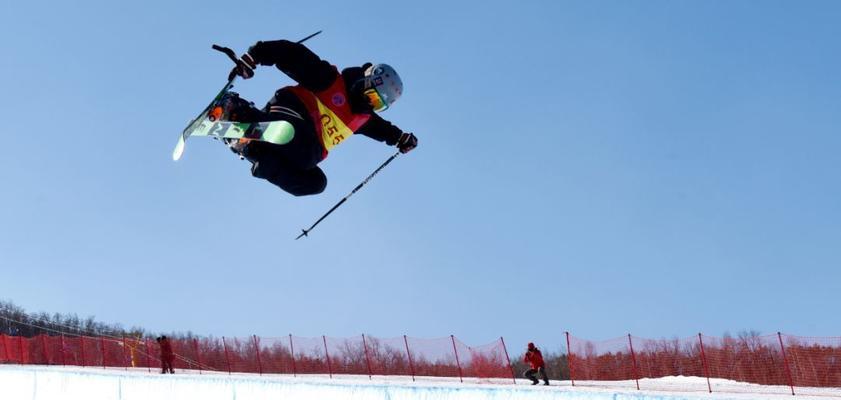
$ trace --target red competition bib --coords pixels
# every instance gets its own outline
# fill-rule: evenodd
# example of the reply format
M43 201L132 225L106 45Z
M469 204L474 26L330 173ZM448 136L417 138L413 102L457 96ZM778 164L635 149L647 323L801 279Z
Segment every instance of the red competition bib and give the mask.
M331 149L349 137L369 120L370 114L353 114L350 107L343 77L339 74L333 84L326 90L316 93L310 91L298 85L290 88L303 103L309 112L315 124L316 131L324 150L323 157L326 157Z

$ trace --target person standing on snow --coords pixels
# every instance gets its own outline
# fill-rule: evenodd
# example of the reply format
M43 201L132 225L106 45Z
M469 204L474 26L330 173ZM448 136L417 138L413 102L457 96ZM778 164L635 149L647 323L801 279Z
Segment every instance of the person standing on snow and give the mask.
M524 373L524 376L532 381L532 385L536 385L540 382L535 375L539 374L544 381L544 385L549 385L549 380L545 370L545 363L543 359L542 354L538 348L534 344L530 342L527 347L527 351L524 357L524 362L529 364L531 368Z
M168 372L174 375L174 370L172 365L174 360L174 353L171 344L169 340L166 336L161 336L156 339L159 345L160 349L160 354L162 369L162 374L166 374Z
M242 122L255 122L283 120L290 123L295 131L291 141L283 145L245 139L229 144L231 149L252 163L251 173L255 177L267 180L290 194L301 196L321 193L326 188L327 178L318 165L334 147L356 132L395 147L404 154L417 147L418 141L414 134L404 131L377 115L391 106L401 95L403 90L402 81L394 69L388 65L366 63L362 66L346 68L342 70L321 59L304 45L286 40L271 41L259 41L240 57L229 78L237 75L245 79L252 78L257 65L274 66L296 81L299 85L280 88L261 111L231 91L220 103L223 119Z

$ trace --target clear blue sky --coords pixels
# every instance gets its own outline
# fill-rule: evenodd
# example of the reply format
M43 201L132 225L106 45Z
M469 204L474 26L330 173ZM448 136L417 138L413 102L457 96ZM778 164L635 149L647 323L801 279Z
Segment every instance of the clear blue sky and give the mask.
M0 157L0 296L32 311L69 312L156 331L187 331L217 335L355 335L436 337L454 334L469 343L486 343L503 334L515 349L530 339L549 349L560 349L563 330L584 338L691 336L748 330L822 336L841 336L838 292L841 287L841 135L841 3L829 1L647 1L405 2L364 5L356 2L41 2L5 1L0 6L0 81L5 149ZM341 67L372 61L391 63L406 83L403 98L382 116L420 137L418 150L396 160L304 240L292 240L390 155L394 149L360 136L341 144L322 165L329 178L328 190L316 197L294 198L249 174L248 166L215 141L194 137L180 162L169 159L179 132L225 82L230 61L209 48L215 42L243 51L257 40L298 39L323 28L323 34L307 43L314 52ZM261 106L277 88L292 82L276 69L263 68L235 89Z

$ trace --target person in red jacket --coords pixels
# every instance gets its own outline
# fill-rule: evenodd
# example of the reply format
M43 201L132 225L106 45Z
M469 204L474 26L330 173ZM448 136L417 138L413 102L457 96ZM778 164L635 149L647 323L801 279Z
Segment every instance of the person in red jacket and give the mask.
M543 359L542 354L538 348L532 342L528 343L527 351L524 357L524 362L528 364L531 368L524 373L525 377L531 380L533 385L537 385L539 381L535 375L539 374L544 381L544 385L549 385L549 381L545 369L545 363Z
M169 340L166 336L161 336L156 339L159 345L160 349L160 355L162 367L162 374L168 373L174 374L174 370L172 365L175 357L172 348L171 344Z

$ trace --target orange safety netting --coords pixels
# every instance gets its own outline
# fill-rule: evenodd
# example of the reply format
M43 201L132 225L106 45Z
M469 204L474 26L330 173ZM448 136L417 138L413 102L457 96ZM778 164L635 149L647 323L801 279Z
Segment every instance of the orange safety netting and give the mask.
M716 378L758 384L794 392L796 387L841 387L841 337L801 337L790 335L747 335L723 338L700 335L687 338L649 339L628 335L613 339L598 341L586 340L567 334L567 362L571 380L579 385L613 380L644 388L646 378L677 376L707 378L703 390L714 390L715 384L709 381ZM231 373L353 375L389 375L492 379L511 379L513 371L502 338L487 344L472 347L453 336L431 339L407 337L382 338L366 335L351 337L300 337L290 335L280 337L198 338L170 339L175 356L174 368ZM0 363L63 365L108 368L141 368L150 370L161 368L160 346L151 339L94 337L70 335L40 335L30 338L0 334Z

